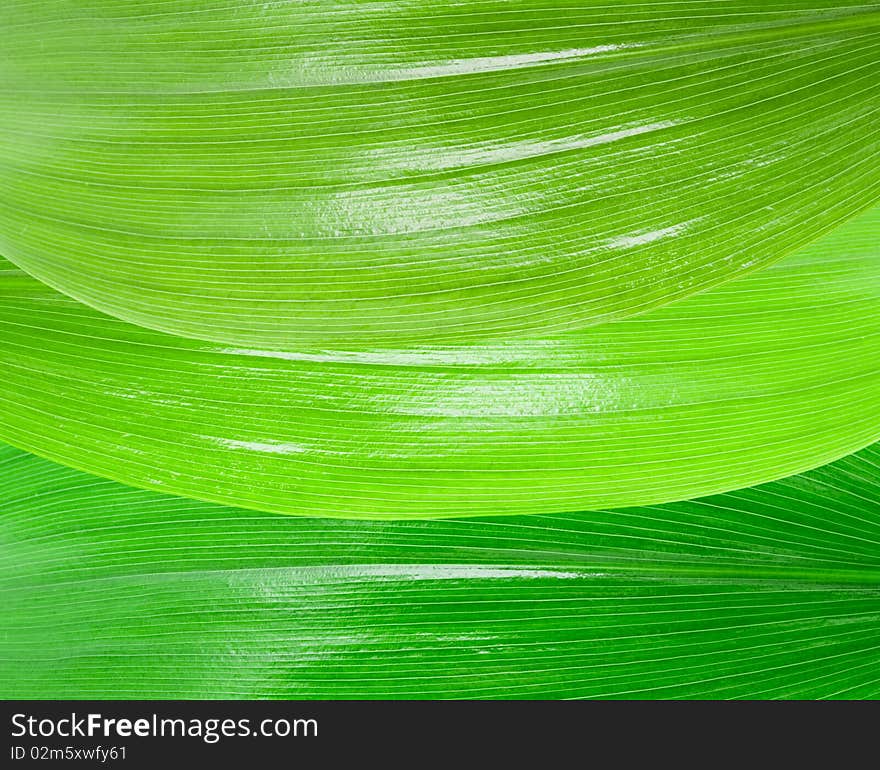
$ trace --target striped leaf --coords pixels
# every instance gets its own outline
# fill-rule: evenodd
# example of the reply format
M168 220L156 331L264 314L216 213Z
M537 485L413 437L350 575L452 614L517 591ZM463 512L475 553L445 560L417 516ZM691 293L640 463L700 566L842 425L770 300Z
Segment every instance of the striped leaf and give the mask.
M284 350L462 343L565 331L642 312L766 265L866 207L880 196L877 71L880 66L880 6L850 0L618 3L595 0L473 0L451 3L314 0L293 3L206 0L3 0L0 17L4 38L0 72L0 253L42 281L102 311L149 328L239 346Z
M300 518L254 513L134 489L68 469L9 448L0 450L0 583L4 631L0 638L0 689L7 698L82 698L838 698L879 697L880 635L880 448L875 446L827 467L755 489L657 507L560 515L438 521L372 522Z
M0 416L0 439L73 467L130 484L238 506L285 513L354 517L408 517L542 513L659 503L753 485L821 465L880 438L879 207L773 267L644 316L565 335L481 345L340 353L280 353L189 341L117 321L57 293L12 268L0 273L0 362L5 378Z

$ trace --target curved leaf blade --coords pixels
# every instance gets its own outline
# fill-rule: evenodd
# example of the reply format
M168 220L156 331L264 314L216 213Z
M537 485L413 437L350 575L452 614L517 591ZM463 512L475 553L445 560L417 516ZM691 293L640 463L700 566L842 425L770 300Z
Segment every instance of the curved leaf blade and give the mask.
M4 633L0 638L4 697L28 698L862 698L879 697L880 614L880 448L875 446L817 471L741 492L651 508L542 516L414 522L365 522L294 518L241 511L121 486L6 448L0 449L0 588L4 609Z
M0 439L68 465L134 485L217 502L275 512L352 517L395 517L538 513L650 504L746 487L818 466L880 438L880 262L877 258L880 207L771 268L644 316L561 336L473 346L341 353L288 353L221 347L148 331L99 314L12 269L0 273L0 358L7 384L0 397Z
M0 62L0 252L44 282L102 311L149 328L233 345L273 349L448 344L577 328L645 311L769 263L858 212L880 196L876 74L880 58L880 8L855 2L692 2L670 5L582 2L360 3L236 3L190 0L175 3L63 0L38 3L7 0L0 11L5 47Z

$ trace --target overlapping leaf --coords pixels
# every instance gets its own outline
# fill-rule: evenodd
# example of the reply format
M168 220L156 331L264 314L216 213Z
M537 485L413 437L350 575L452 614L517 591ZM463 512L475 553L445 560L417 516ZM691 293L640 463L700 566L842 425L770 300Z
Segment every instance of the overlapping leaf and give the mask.
M135 489L70 470L9 448L0 449L0 598L4 612L0 642L0 689L6 697L219 698L556 697L775 698L879 697L880 654L880 449L875 446L823 469L751 490L651 508L495 519L417 522L363 522L286 517L227 508Z
M0 7L0 186L0 252L39 279L101 310L143 326L236 346L283 349L323 346L344 349L432 342L447 344L576 328L646 310L766 264L863 208L880 195L877 131L880 11L875 3L687 0L663 4L533 0L522 2L230 2L226 0L5 0Z
M222 0L6 0L0 8L0 254L0 438L19 448L0 445L0 694L6 697L880 697L880 443L880 398L880 207L879 135L880 6L856 3L688 0L659 4L531 0L259 3ZM432 521L367 521L277 516L273 512L351 518L444 518Z
M771 268L647 315L561 336L464 347L352 353L283 353L223 347L153 332L107 317L55 292L11 267L0 274L0 359L5 379L0 416L0 439L71 466L131 484L261 510L314 515L392 517L555 512L656 503L749 486L820 465L869 444L880 436L880 267L878 248L879 207Z

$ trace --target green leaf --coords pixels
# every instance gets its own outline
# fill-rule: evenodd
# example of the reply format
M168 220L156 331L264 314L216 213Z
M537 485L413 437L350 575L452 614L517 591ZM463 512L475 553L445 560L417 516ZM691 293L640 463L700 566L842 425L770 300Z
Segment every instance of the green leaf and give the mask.
M0 398L0 439L76 468L128 483L206 500L276 512L353 517L396 517L539 513L659 503L750 486L823 464L880 439L880 261L878 254L879 207L773 267L644 316L556 337L460 347L350 353L282 353L223 347L144 330L90 310L11 268L0 274L0 360L5 382Z
M77 472L9 448L0 448L0 583L4 631L0 638L0 689L7 698L512 698L613 697L668 698L880 698L877 670L880 663L880 447L875 446L822 469L750 490L660 507L547 516L412 522L366 522L296 518L254 513L137 490Z
M639 3L557 0L375 3L331 0L290 3L233 3L223 0L70 0L4 0L0 7L0 187L0 252L42 281L100 310L146 327L244 347L358 349L419 343L451 344L577 328L651 309L769 263L866 207L880 196L877 71L880 66L880 11L857 0Z

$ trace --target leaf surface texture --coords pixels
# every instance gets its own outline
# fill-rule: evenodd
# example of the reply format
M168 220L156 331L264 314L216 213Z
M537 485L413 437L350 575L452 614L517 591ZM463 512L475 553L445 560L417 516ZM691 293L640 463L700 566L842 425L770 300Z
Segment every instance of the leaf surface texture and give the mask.
M852 698L880 696L880 584L878 572L880 449L876 445L829 466L753 489L655 507L567 514L445 521L372 522L288 517L244 511L135 489L84 474L7 447L0 449L0 590L4 610L0 674L4 696L23 698Z
M880 12L876 4L807 1L627 3L548 1L431 3L84 0L5 0L0 11L4 40L0 71L0 253L44 282L102 311L148 328L238 346L280 350L469 343L575 329L647 311L770 263L865 208L880 195L877 131Z

